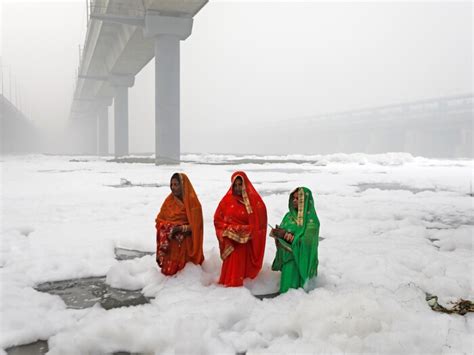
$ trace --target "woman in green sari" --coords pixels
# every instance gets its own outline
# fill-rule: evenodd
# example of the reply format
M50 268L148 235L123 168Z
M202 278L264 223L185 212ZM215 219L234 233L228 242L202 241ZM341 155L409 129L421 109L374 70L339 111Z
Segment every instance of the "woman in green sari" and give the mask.
M320 223L315 210L314 202L311 191L305 187L299 187L290 194L289 203L289 211L284 217L280 225L270 231L270 236L275 237L277 248L277 252L272 265L272 270L281 271L280 294L289 290L287 289L303 287L309 279L317 275L318 261L318 247Z

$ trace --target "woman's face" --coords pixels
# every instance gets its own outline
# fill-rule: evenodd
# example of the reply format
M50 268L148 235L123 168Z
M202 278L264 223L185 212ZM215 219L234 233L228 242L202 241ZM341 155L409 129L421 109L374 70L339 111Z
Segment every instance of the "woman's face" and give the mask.
M297 211L298 207L298 190L296 191L292 194L292 205Z
M179 197L181 197L182 193L181 185L178 179L174 178L172 178L170 184L170 188L174 196Z
M233 193L236 195L241 196L242 194L243 181L242 180L240 177L238 177L234 180L233 187Z

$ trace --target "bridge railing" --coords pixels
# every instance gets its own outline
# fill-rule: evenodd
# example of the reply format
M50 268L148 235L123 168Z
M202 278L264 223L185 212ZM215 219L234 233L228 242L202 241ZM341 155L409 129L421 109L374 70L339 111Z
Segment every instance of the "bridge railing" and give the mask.
M316 122L345 121L353 123L359 122L361 123L367 120L373 120L375 115L380 119L392 119L396 117L401 120L409 120L432 115L445 115L459 113L472 113L474 105L474 96L470 94L422 100L400 104L389 105L363 109L322 114L310 117L295 119L295 121L301 122L314 123Z
M140 16L144 16L146 10L144 4L142 0L92 0L90 4L90 13L94 15L101 15L105 14L121 16L131 16L135 17Z

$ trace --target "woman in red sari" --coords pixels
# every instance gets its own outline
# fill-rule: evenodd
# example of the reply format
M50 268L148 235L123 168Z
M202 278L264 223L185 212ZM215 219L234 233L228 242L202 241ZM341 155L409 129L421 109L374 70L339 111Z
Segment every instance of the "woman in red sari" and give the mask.
M171 193L165 200L158 215L155 220L157 233L156 240L157 244L156 261L163 274L168 275L173 275L183 268L188 261L198 264L202 263L204 259L202 248L203 238L203 218L201 205L191 183L188 178L184 173L175 173L172 177L170 183Z
M265 245L267 221L267 211L264 203L244 172L239 171L232 175L232 185L219 204L214 216L214 222L219 243L221 258L223 262L219 283L229 286L242 286L244 278L255 278L262 267Z

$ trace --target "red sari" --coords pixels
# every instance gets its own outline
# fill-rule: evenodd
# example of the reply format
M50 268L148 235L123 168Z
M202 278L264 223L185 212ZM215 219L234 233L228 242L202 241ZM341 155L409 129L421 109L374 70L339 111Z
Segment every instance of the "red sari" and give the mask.
M242 286L244 278L252 278L256 277L262 266L266 239L267 215L265 204L253 186L244 172L239 171L232 174L232 184L236 178L241 177L243 182L242 191L242 196L233 195L232 185L226 194L219 204L214 216L214 223L219 244L221 257L223 261L219 283L229 286Z
M186 175L182 173L179 174L183 197L182 201L176 197L171 193L165 200L155 221L156 231L157 229L156 241L157 245L156 258L157 263L164 275L173 275L183 268L188 261L198 264L202 263L204 259L202 247L203 239L203 218L201 205L191 183ZM178 233L171 239L169 238L172 228L179 225L184 225L189 232L185 233Z

